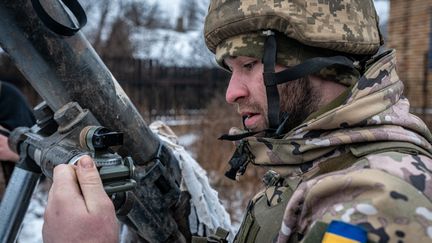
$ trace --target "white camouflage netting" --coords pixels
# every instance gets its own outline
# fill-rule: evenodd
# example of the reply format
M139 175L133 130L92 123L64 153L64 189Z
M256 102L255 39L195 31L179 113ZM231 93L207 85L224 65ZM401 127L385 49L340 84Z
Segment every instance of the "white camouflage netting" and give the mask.
M234 230L231 225L231 221L229 215L218 198L218 192L211 187L205 170L190 155L184 148L184 147L178 144L178 139L171 129L163 123L158 121L152 123L149 127L172 150L179 162L183 179L181 183L181 190L185 190L189 192L191 196L191 214L189 215L189 219L191 232L202 236L206 232L215 232L218 226L230 231L229 240L232 241L234 234Z

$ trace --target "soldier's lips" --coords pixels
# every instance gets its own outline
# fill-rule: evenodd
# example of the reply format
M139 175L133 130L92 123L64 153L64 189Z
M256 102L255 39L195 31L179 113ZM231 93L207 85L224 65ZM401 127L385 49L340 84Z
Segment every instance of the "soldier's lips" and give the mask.
M256 128L260 118L260 114L258 113L250 113L243 115L243 122L245 127L249 129L253 129Z

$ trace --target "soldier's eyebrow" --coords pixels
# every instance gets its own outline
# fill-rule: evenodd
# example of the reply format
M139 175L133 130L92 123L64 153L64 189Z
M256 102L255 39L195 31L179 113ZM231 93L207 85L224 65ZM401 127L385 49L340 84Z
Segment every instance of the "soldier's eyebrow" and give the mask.
M228 56L223 59L223 64L231 71L232 71L232 67L229 65L228 65L226 61L227 59L232 60L236 59L238 56Z
M228 56L224 58L224 63L227 59L232 60L233 60L237 58L239 56Z

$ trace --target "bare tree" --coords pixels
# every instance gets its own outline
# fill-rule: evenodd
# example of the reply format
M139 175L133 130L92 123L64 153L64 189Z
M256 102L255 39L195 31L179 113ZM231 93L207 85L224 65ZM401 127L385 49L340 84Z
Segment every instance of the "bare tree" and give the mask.
M128 24L126 20L119 15L114 22L111 28L111 31L105 43L104 48L104 52L103 57L127 58L132 58L135 50L134 46L130 39L131 32L131 28Z
M146 17L146 22L145 27L149 28L150 29L154 29L159 28L168 29L172 28L172 27L167 20L162 17L163 15L157 2L155 2L151 7Z
M158 2L151 4L147 2L149 1L143 0L138 1L134 1L126 3L124 7L124 18L128 19L135 27L145 27L149 29L164 28L173 28L169 24L167 20L163 18L162 10L161 12Z
M197 29L198 25L199 27L201 25L197 22L200 20L198 16L199 15L199 11L197 7L197 3L196 0L189 0L187 1L183 1L181 5L181 10L186 21L184 28L187 30L192 30Z
M104 41L104 33L107 33L111 27L111 23L109 23L110 15L113 11L113 7L115 7L117 2L108 0L93 1L89 0L80 0L80 4L81 3L87 15L88 21L86 25L83 29L85 34L98 54L103 55Z
M98 24L96 28L96 33L94 37L93 42L92 44L96 51L101 55L103 55L103 49L102 51L103 46L102 39L102 31L106 23L107 16L110 9L111 3L111 1L103 1L101 4L101 15Z

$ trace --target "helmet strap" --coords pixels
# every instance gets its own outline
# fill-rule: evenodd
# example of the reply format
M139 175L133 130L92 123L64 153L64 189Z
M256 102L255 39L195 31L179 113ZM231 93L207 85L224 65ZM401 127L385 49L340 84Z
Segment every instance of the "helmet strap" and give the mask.
M266 89L267 101L268 113L269 129L275 131L277 128L280 122L279 120L280 104L279 94L275 80L276 79L275 72L276 59L277 49L277 44L275 34L273 31L266 31L263 33L267 35L264 47L263 59L264 69L263 77Z
M334 56L330 57L316 57L308 59L303 62L302 63L290 68L274 74L274 78L273 78L271 83L265 83L271 86L281 84L290 81L299 79L311 74L316 73L323 69L331 66L336 65L344 66L351 69L356 69L356 65L355 65L353 60L345 56Z
M264 67L263 78L266 90L268 109L268 114L269 128L266 130L267 136L272 137L278 136L286 132L285 127L289 118L289 113L280 111L280 98L277 85L302 78L314 73L316 73L325 68L335 65L340 65L352 69L356 69L354 62L354 60L345 56L317 57L311 58L306 60L300 64L289 68L277 73L275 72L277 49L277 44L275 34L273 31L268 30L263 32L267 37L264 46L263 60L262 60Z

